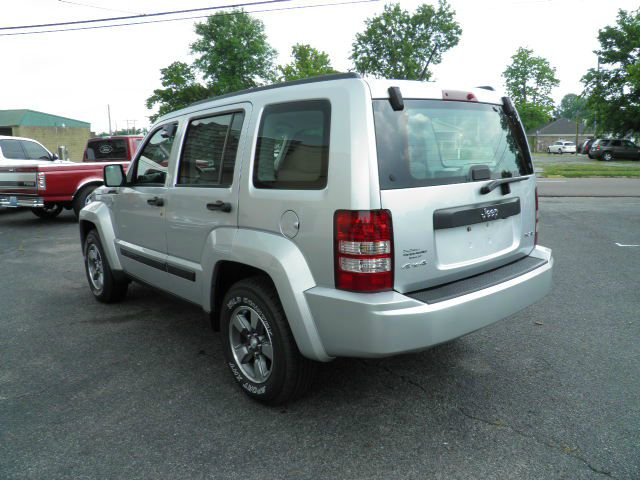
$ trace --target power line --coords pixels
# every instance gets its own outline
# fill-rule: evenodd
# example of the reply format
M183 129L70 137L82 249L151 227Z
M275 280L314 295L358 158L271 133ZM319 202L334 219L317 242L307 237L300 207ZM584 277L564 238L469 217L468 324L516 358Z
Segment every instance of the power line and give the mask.
M197 16L193 16L168 19L143 21L117 24L113 24L74 28L46 30L26 32L6 33L0 33L0 36L33 35L38 34L64 32L109 28L129 26L178 21L207 18L211 15L201 15ZM240 13L263 13L311 8L348 5L353 4L375 3L381 0L353 0L349 1L299 6L277 8L257 10L242 12L226 12L218 13L221 15L236 15Z
M90 23L97 23L110 21L129 20L144 17L153 17L180 14L231 8L248 7L255 5L279 3L293 1L291 0L260 0L262 1L240 3L227 5L180 10L160 12L116 17L96 19L63 22L44 24L28 25L0 27L0 30L10 30L34 28L52 27Z
M122 13L139 14L139 12L135 12L127 10L122 10L110 8L89 4L77 2L66 0L58 0L59 2L71 5L84 7L98 9L108 11L113 11Z

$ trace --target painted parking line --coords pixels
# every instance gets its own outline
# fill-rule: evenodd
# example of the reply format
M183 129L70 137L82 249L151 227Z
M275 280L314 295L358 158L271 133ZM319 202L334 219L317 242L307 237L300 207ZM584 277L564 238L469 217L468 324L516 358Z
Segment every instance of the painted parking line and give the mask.
M620 247L640 247L640 245L636 244L621 244L617 242L615 242L616 245Z

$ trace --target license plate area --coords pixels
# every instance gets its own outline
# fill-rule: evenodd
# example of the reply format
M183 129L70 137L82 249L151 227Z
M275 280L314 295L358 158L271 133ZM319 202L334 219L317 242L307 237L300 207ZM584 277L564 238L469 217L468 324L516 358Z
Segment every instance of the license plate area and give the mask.
M16 196L10 196L9 199L9 206L13 207L17 207L18 205L18 200Z
M438 266L443 269L460 267L466 264L471 264L487 260L493 257L499 256L517 247L517 238L515 234L515 224L514 220L519 217L510 217L510 218L439 230L435 231L435 242Z

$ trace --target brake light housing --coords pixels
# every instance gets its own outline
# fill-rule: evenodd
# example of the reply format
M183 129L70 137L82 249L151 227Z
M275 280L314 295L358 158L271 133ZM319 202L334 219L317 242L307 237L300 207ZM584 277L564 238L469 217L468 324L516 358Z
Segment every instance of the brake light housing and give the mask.
M351 291L372 293L393 290L394 264L392 220L390 210L337 210L334 216L334 258L335 286L339 289Z
M38 172L37 175L37 189L40 190L46 190L46 176L44 172Z

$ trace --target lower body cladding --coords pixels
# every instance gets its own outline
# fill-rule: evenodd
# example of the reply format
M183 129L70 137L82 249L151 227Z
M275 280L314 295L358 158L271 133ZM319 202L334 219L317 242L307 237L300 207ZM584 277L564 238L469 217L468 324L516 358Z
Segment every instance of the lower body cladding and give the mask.
M543 298L551 289L553 260L550 249L538 246L531 252L530 256L497 270L460 282L462 295L452 297L450 289L438 298L434 298L433 289L405 294L391 291L374 294L355 293L320 287L311 288L304 293L327 355L334 357L380 357L419 351L460 337L496 322L517 312ZM483 280L487 281L485 288L477 283ZM504 281L499 281L502 274ZM420 298L430 303L416 299Z
M43 198L34 196L0 194L0 206L3 207L15 207L13 208L22 207L39 208L44 207L45 202Z

